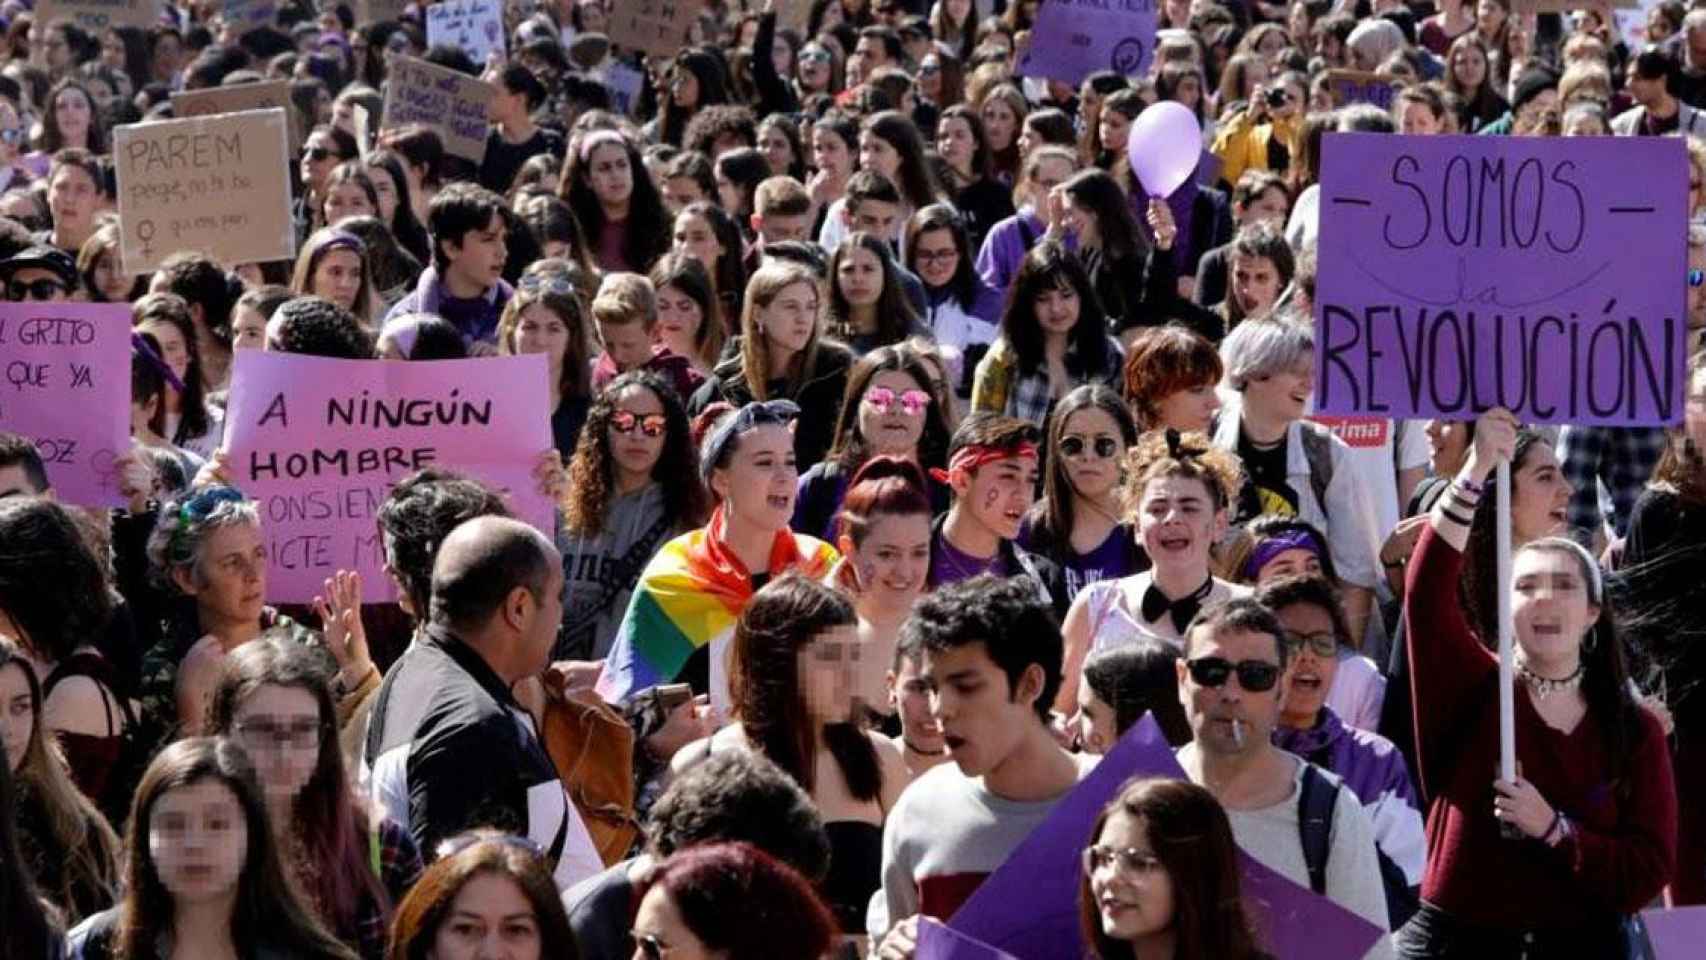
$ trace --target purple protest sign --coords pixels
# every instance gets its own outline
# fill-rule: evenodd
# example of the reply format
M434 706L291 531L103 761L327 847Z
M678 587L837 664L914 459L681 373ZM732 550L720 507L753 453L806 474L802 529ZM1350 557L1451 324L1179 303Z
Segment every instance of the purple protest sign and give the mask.
M1143 74L1153 56L1156 31L1155 0L1043 0L1036 16L1028 47L1019 61L1019 74L1047 78L1077 86L1089 73L1108 69L1128 77Z
M323 591L323 581L337 569L354 569L362 575L364 602L380 602L394 597L390 578L382 573L383 554L373 518L391 487L400 477L426 466L452 467L503 491L514 514L551 534L554 510L531 475L541 454L551 448L546 360L542 355L431 362L347 361L255 351L237 351L227 412L225 444L236 485L260 504L269 558L268 600L300 603Z
M1681 960L1700 957L1702 943L1706 945L1706 906L1691 906L1643 911L1640 915L1640 922L1651 950L1650 957L1654 960Z
M922 917L919 922L917 947L915 953L916 960L1017 960L1013 955L999 950L928 917Z
M1323 147L1317 293L1317 405L1322 413L1467 419L1495 406L1509 407L1525 422L1630 425L1668 424L1682 418L1687 347L1685 192L1665 186L1687 182L1684 145L1674 138L1559 138L1330 134Z
M130 310L127 304L87 304L16 302L0 304L0 429L33 439L42 457L50 483L61 501L92 507L122 506L115 459L130 449Z
M1076 900L1082 848L1088 844L1095 818L1125 782L1136 776L1187 779L1153 717L1146 714L1056 808L948 922L954 929L1024 960L1088 955L1079 930ZM1241 892L1270 952L1279 960L1313 960L1320 957L1363 957L1385 932L1353 913L1299 885L1240 851Z

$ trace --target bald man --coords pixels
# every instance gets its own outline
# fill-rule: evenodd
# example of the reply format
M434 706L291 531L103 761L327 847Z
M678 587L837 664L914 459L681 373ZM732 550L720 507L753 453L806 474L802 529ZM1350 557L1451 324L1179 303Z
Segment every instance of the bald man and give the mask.
M411 831L428 861L436 858L441 843L475 827L492 827L533 840L553 865L559 890L601 871L604 865L528 717L510 692L516 683L543 670L561 618L562 560L553 545L532 527L506 517L484 516L465 521L446 537L434 561L429 619L416 641L391 669L379 691L368 728L363 767L376 801Z

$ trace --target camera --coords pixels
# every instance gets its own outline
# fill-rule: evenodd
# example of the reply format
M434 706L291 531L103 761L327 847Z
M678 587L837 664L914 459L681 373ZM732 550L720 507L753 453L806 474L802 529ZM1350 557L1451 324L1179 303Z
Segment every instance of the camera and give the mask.
M1289 101L1288 95L1283 86L1276 85L1265 92L1265 101L1268 107L1275 109L1286 106Z

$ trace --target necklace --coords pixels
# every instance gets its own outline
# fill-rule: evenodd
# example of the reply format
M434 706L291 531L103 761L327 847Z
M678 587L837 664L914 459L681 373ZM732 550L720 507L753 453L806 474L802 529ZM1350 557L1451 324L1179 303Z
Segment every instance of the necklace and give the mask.
M1557 679L1545 677L1535 673L1524 662L1518 662L1516 666L1517 672L1528 685L1537 699L1544 700L1555 694L1579 688L1585 672L1585 661L1579 661L1576 668L1570 675Z
M946 747L940 750L934 751L926 751L918 748L908 740L903 737L903 743L906 750L921 757L938 757L946 755L947 751Z

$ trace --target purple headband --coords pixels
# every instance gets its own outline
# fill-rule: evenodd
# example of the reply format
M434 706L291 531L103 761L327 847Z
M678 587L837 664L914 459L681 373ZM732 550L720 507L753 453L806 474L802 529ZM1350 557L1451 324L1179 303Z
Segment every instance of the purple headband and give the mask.
M163 377L176 392L181 394L185 392L185 386L182 380L177 376L148 342L144 334L138 332L132 334L132 339L133 348L145 358Z
M1260 570L1281 553L1294 549L1307 549L1319 558L1325 556L1325 549L1314 533L1303 529L1290 529L1266 538L1254 546L1243 567L1243 575L1246 580L1255 581Z
M340 248L351 249L361 255L365 255L365 244L359 236L343 230L332 230L327 235L326 239L320 249L321 254Z
M579 158L582 163L587 162L592 151L600 146L613 143L621 146L626 150L627 143L621 134L615 130L603 129L588 134L582 142L579 149Z

